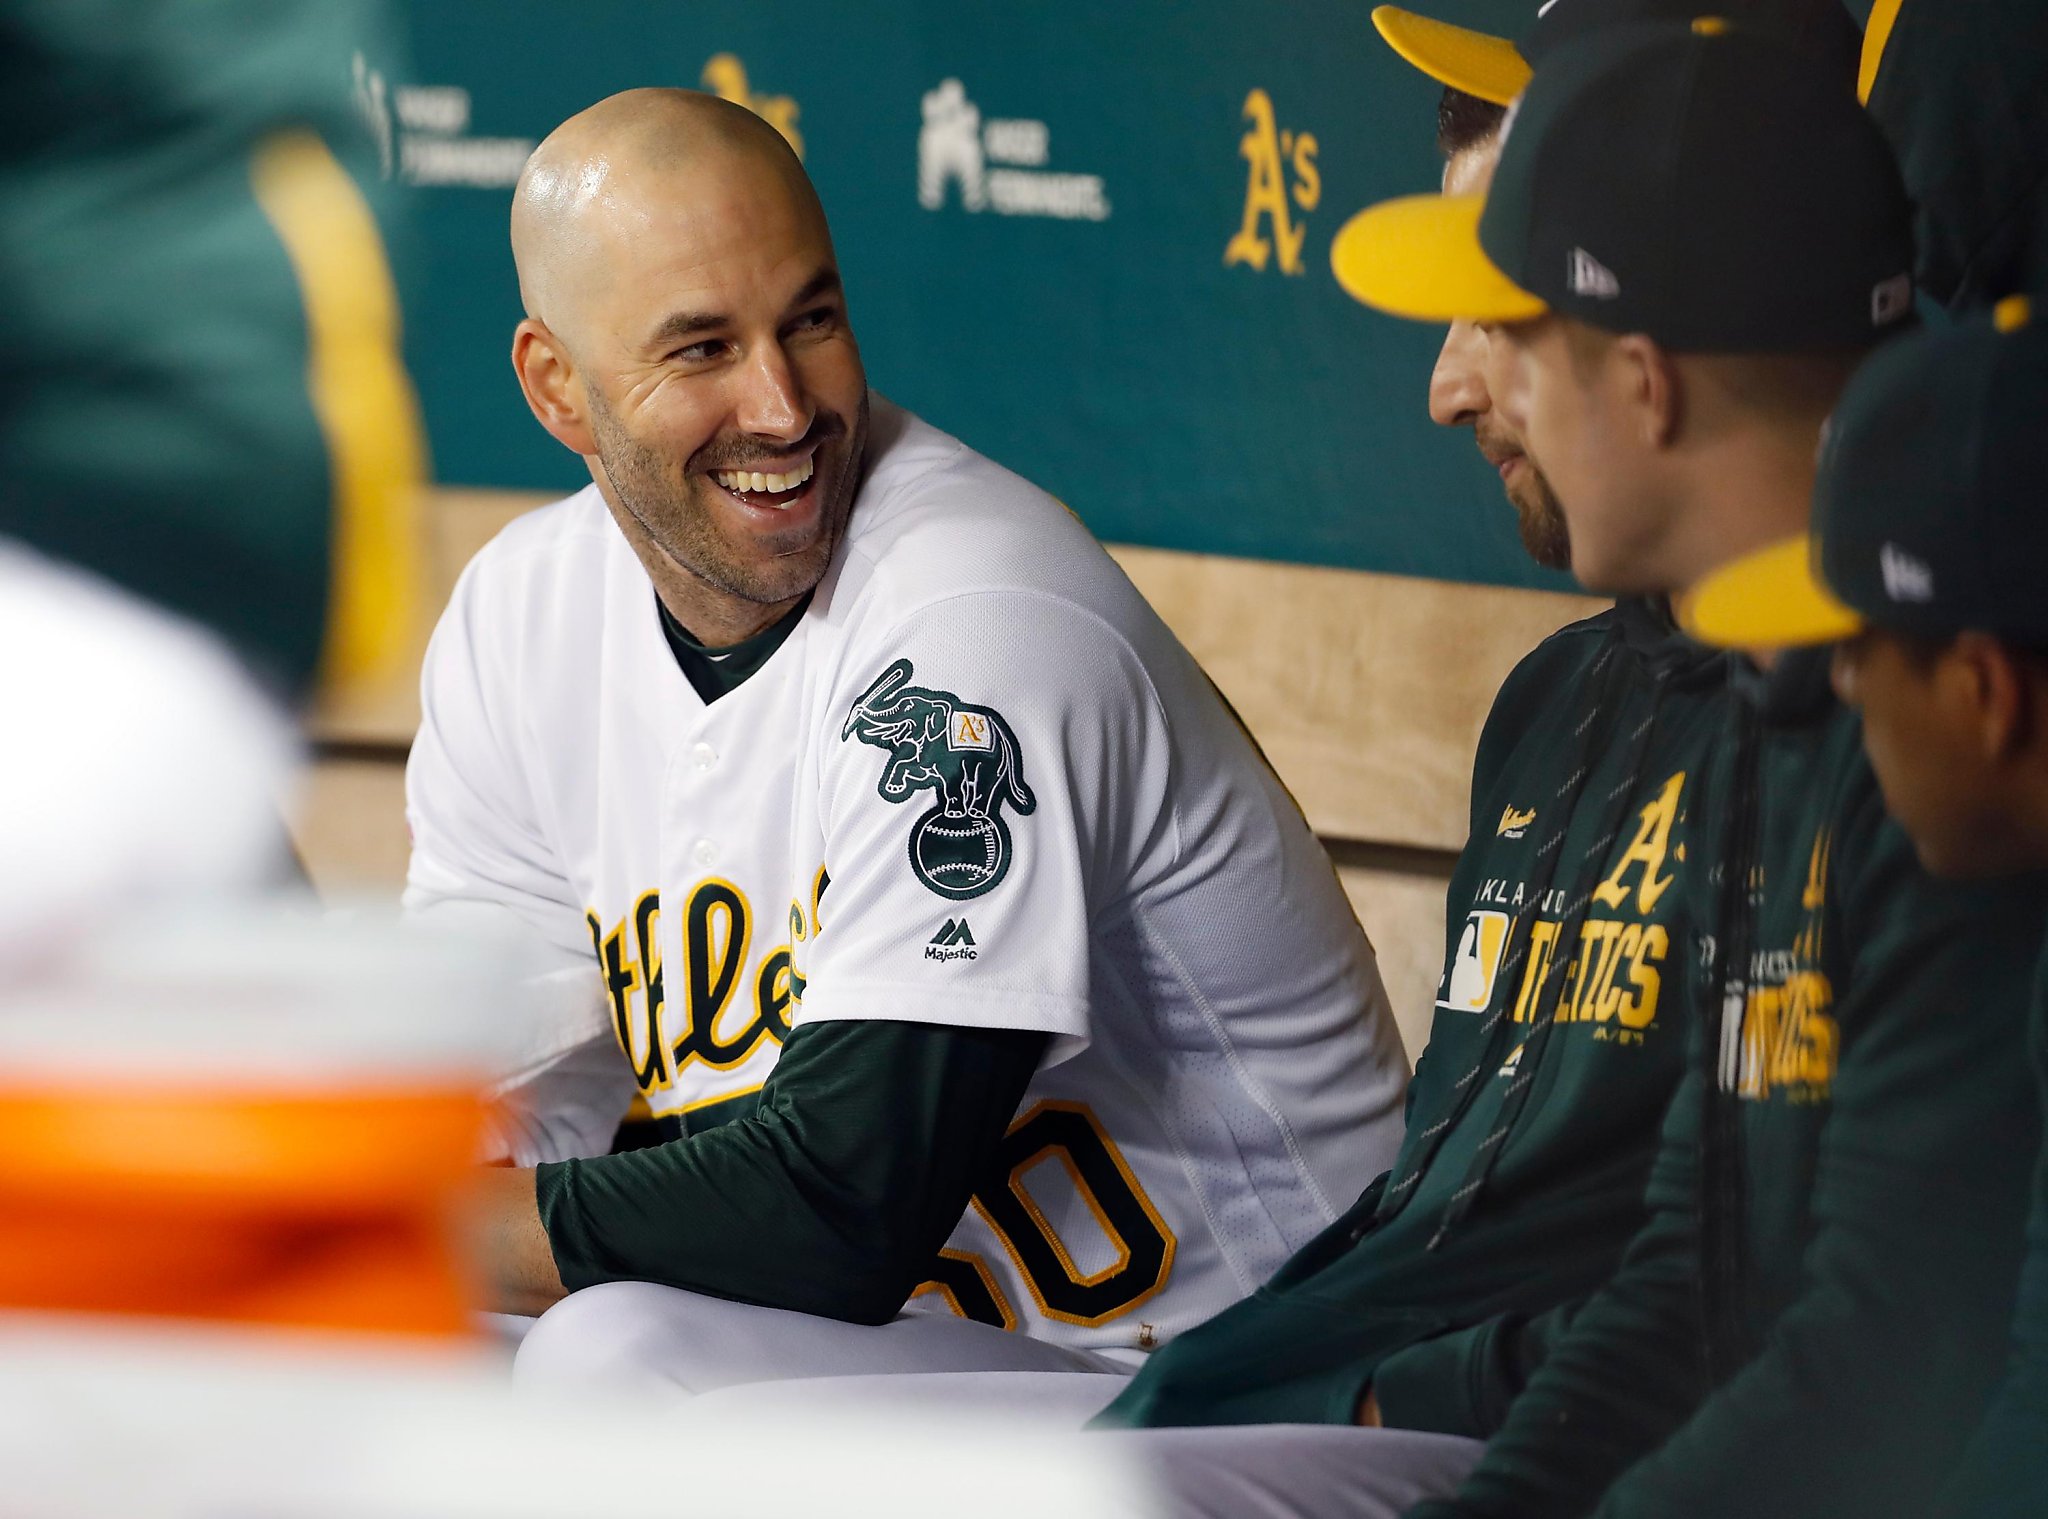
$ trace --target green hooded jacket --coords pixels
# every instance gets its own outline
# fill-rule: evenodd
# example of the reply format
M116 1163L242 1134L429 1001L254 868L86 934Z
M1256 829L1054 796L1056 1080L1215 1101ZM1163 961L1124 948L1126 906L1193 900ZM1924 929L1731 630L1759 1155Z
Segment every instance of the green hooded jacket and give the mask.
M1925 1513L1980 1415L2000 1368L2039 1124L2019 1045L2045 895L2037 879L1966 888L1933 881L1883 810L1854 716L1830 697L1824 651L1788 656L1731 704L1732 723L1706 793L1727 840L1712 871L1688 874L1695 921L1714 926L1701 945L1702 1015L1686 1077L1670 1109L1647 1195L1652 1216L1615 1277L1557 1342L1457 1498L1418 1506L1411 1518L1644 1519L1825 1519Z
M1475 1435L1490 1432L1575 1307L1609 1278L1643 1217L1642 1192L1659 1121L1684 1064L1686 976L1688 837L1700 828L1696 775L1717 742L1727 662L1678 637L1660 608L1635 601L1556 633L1516 667L1496 700L1476 756L1470 834L1450 885L1445 966L1429 1044L1410 1088L1406 1140L1393 1168L1259 1292L1161 1350L1099 1421L1109 1425L1350 1422L1369 1383L1390 1424Z
M1944 1519L2037 1519L2048 1512L2048 1155L2037 1166L2007 1377L1937 1511ZM2048 1111L2048 951L2037 967L2030 1027L2031 1053L2043 1109Z

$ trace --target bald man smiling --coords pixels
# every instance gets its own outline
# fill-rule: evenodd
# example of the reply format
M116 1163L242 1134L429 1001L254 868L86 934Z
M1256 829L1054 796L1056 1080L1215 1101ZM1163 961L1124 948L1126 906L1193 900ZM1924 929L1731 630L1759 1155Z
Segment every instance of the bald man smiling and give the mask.
M533 415L590 468L591 487L511 525L464 573L431 646L408 782L411 910L506 919L533 950L542 1033L507 1079L485 1231L498 1306L541 1317L519 1351L522 1380L624 1382L680 1394L784 1377L903 1370L1119 1371L1255 1287L1387 1164L1407 1069L1368 945L1307 825L1205 678L1078 521L1047 495L869 392L823 210L800 165L774 130L740 108L688 91L637 90L601 102L552 133L521 176L511 224L524 304L512 358ZM636 1091L666 1138L651 1149L605 1154Z

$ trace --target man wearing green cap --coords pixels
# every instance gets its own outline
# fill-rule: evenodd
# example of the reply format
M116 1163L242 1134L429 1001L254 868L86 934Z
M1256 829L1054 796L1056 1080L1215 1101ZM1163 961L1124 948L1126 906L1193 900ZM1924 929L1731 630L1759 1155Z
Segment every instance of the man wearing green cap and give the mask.
M1891 813L1910 835L1924 865L1942 876L1990 877L2048 868L2048 601L2040 593L2048 567L2048 521L2040 499L2048 468L2048 339L2023 297L2000 304L1992 321L1907 341L1860 371L1836 412L1819 466L1811 541L1804 535L1759 551L1709 578L1687 603L1686 625L1707 642L1749 647L1833 644L1834 687L1863 717L1865 745ZM2048 1509L2048 1169L2037 1182L2009 1374L1940 1512L1972 1519L2019 1519ZM2029 1037L2048 1091L2048 956L2035 982Z
M1924 293L1954 310L1982 310L2013 289L2038 288L2048 279L2048 109L2048 6L2027 0L1874 0L1858 84L1871 114L1894 147L1915 209L1916 279Z
M1372 13L1373 24L1391 48L1418 70L1459 93L1506 108L1520 96L1545 58L1614 26L1658 22L1689 22L1701 12L1700 0L1553 0L1536 6L1532 20L1518 37L1509 39L1443 21L1392 5L1379 5ZM1841 0L1724 0L1714 13L1735 24L1763 30L1809 57L1820 69L1849 83L1856 79L1863 51L1863 34Z
M2001 1052L2011 1040L2041 918L2037 890L1945 888L1916 867L1904 835L1885 821L1852 716L1827 697L1825 662L1788 655L1747 679L1700 795L1725 835L1693 834L1708 854L1673 887L1693 897L1699 1048L1669 1115L1648 1195L1651 1218L1620 1271L1557 1342L1458 1496L1416 1515L1858 1515L1920 1512L1955 1459L1996 1374L2035 1129L2030 1095ZM1614 28L1545 57L1511 117L1498 169L1485 199L1426 198L1375 208L1348 225L1332 253L1340 280L1363 300L1415 318L1478 320L1513 356L1502 408L1560 495L1581 580L1617 593L1683 593L1727 560L1804 527L1820 428L1853 365L1911 310L1909 207L1885 145L1846 91L1791 52L1716 19L1685 26Z

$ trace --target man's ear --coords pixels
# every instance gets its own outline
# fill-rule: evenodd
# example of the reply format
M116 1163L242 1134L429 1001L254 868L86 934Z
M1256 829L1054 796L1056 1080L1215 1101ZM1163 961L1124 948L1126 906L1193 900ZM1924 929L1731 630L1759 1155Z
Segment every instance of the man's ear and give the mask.
M2007 763L2040 740L2043 714L2039 706L2042 696L2037 683L2012 650L1987 632L1968 631L1958 634L1942 657L1946 678L1954 683L1953 692L1973 730L1983 757L1994 763Z
M1671 444L1682 422L1684 398L1682 377L1673 357L1645 334L1629 334L1615 340L1612 349L1613 378L1635 434L1645 448L1661 449Z
M596 455L597 449L588 418L583 382L566 347L541 321L526 317L516 326L511 357L524 397L537 420L562 445L581 456Z

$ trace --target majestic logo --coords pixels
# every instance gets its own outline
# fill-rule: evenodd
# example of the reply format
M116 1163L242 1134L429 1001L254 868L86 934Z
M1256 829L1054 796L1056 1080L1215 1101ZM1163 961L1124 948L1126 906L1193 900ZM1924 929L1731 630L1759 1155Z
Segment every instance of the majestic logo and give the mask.
M1074 220L1106 221L1111 210L1101 176L1050 171L1046 166L1050 159L1050 129L1044 121L1028 119L990 119L986 121L958 78L947 78L921 98L922 122L918 142L917 194L920 206L932 212L944 208L949 187L956 185L963 211Z
M1537 814L1535 809L1517 809L1509 805L1504 810L1497 828L1497 836L1520 840L1534 822Z
M804 153L804 142L796 125L801 109L790 96L754 94L744 63L733 53L720 53L707 60L700 75L700 83L704 89L728 101L740 105L770 124L782 135L800 159Z
M925 951L926 958L936 960L976 959L978 954L975 940L964 917L958 920L948 919L946 923L929 942Z
M1304 214L1313 211L1320 202L1321 182L1315 159L1319 145L1312 133L1277 130L1273 103L1265 90L1254 88L1246 98L1241 114L1250 123L1240 142L1239 153L1248 163L1248 176L1241 226L1224 250L1224 266L1247 264L1261 272L1275 255L1280 272L1296 276L1304 270L1301 252L1308 228L1295 224L1290 214L1286 168L1293 169L1292 200ZM1270 240L1261 229L1262 220L1271 230Z
M925 788L935 792L935 805L912 825L908 849L913 872L933 892L956 901L980 896L1000 882L1009 867L1013 840L1001 810L1006 801L1022 816L1035 811L1035 800L1023 777L1015 737L1006 721L995 710L965 703L951 693L909 685L914 668L908 659L892 662L852 706L842 729L842 742L854 737L891 753L877 787L884 800L899 804Z

